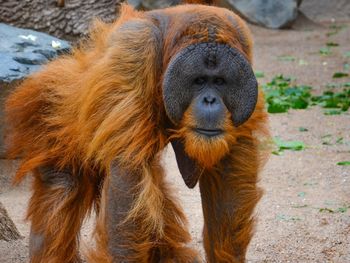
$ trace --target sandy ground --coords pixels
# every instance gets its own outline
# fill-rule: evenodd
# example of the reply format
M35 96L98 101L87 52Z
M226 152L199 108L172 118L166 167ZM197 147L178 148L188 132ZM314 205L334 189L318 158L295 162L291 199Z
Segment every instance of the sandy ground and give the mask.
M261 186L266 191L256 210L258 221L256 232L248 251L247 262L350 262L350 209L344 211L350 204L350 167L335 165L340 161L350 161L350 113L337 116L326 116L318 106L305 110L292 111L284 114L271 115L271 128L274 136L279 136L286 140L301 140L308 146L304 151L296 152L287 151L281 156L272 155L261 176ZM265 83L278 73L296 77L298 83L311 85L316 93L325 89L325 85L335 81L331 78L334 72L343 70L343 64L350 60L344 56L345 51L350 51L350 21L341 21L346 27L332 37L327 37L325 33L330 32L329 24L315 25L306 21L300 21L293 30L273 31L251 26L255 40L255 69L265 72L265 77L259 81ZM0 241L0 263L18 263L27 261L29 225L23 220L27 201L30 195L28 183L16 189L10 188L7 179L12 174L14 164L7 161L0 161L0 201L4 204L25 239L10 243ZM191 191L185 187L177 168L172 149L170 148L165 152L164 160L169 180L174 186L189 219L193 241L192 245L203 252L201 235L202 221L202 213L198 187ZM332 54L328 56L321 56L318 51L329 41L339 43L339 47L332 48ZM82 232L83 240L89 242L90 224ZM324 145L322 136L332 134L331 141L333 145ZM294 56L296 61L280 61L277 56ZM336 139L342 137L345 144L335 144ZM299 127L306 127L309 132L299 132ZM349 82L349 79L342 79L337 82ZM341 208L344 212L337 212Z

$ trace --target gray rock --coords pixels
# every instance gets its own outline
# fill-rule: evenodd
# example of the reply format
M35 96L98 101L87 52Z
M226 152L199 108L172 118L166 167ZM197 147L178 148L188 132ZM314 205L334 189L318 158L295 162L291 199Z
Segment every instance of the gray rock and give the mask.
M288 27L296 20L298 13L298 7L301 3L302 0L219 0L219 5L227 7L237 12L244 18L248 21L252 23L257 24L269 28L275 29Z
M3 119L3 105L6 97L11 91L14 86L21 80L28 75L38 70L41 66L60 54L69 52L70 46L68 42L59 39L36 31L17 28L1 23L0 24L0 158L4 156L3 133L3 128L5 126L1 123Z
M128 3L133 6L137 9L142 10L146 10L159 9L168 7L180 4L181 2L181 0L128 0Z
M58 0L0 0L0 21L21 28L29 28L40 32L44 32L50 35L63 39L74 40L87 35L89 26L94 19L98 18L105 22L110 22L114 21L117 15L121 2L126 2L123 0L66 0L63 7L58 6Z
M234 10L249 22L269 28L275 29L288 27L296 20L298 13L298 8L302 1L303 0L217 0L216 5ZM173 6L181 3L181 0L128 0L128 3L132 5L137 9L144 10L149 10Z
M0 23L0 85L3 83L9 83L15 80L18 80L37 70L39 65L46 63L59 54L70 50L70 46L68 42L59 39L40 32L32 31L34 30L21 29Z

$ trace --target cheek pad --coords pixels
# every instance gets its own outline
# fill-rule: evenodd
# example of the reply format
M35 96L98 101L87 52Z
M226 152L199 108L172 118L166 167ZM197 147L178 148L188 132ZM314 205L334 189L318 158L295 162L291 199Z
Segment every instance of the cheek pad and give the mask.
M171 60L164 75L163 88L163 95L164 105L168 116L174 124L179 124L182 118L184 112L190 104L194 93L192 87L194 78L207 73L210 67L212 72L221 71L229 80L229 86L223 94L223 99L228 109L232 115L232 120L235 126L239 126L249 119L255 108L258 95L258 85L252 69L249 63L243 55L236 49L224 44L210 43L199 43L191 45L177 53Z

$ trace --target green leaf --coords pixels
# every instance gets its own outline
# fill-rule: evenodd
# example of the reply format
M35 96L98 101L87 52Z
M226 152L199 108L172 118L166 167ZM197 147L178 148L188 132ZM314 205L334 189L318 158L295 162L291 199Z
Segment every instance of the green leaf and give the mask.
M339 46L339 44L334 42L328 42L325 44L329 47L334 47Z
M337 89L344 87L346 88L342 91L334 90L327 89L329 90L324 91L322 95L312 95L311 92L312 88L310 86L300 85L296 85L294 80L292 78L281 75L277 75L269 82L263 85L262 88L265 94L265 99L267 106L268 113L283 113L288 112L289 109L305 109L312 105L317 105L329 109L323 114L330 115L338 115L348 110L350 106L350 82L342 84L340 83L331 83L327 84L328 88ZM336 72L333 77L340 77L339 73L346 77L349 73Z
M338 139L337 137L336 144L343 144L344 142L344 138L343 137L339 137Z
M330 89L337 88L341 87L341 84L339 83L329 83L325 86L328 88L332 88Z
M321 208L320 207L319 212L325 212L334 213L334 210L333 210L329 208Z
M289 150L296 151L300 151L305 149L305 145L303 142L299 141L284 141L278 137L275 137L274 140L275 143L278 148L278 151Z
M281 151L276 150L278 151L272 151L271 153L275 155L279 156L283 155L283 152Z
M309 65L307 64L309 63L305 60L301 59L300 58L298 62L299 66Z
M306 132L309 130L307 128L303 127L299 127L299 131L302 132Z
M338 115L345 111L347 111L350 106L350 89L348 88L347 88L340 92L335 92L330 90L324 91L322 95L318 96L312 96L311 99L312 103L315 104L319 105L324 108L330 108L330 110L325 111L324 114L327 115Z
M278 75L272 79L272 81L262 86L265 93L267 108L269 113L283 113L287 112L290 108L297 109L304 109L308 107L311 95L310 93L311 87L307 86L292 85L292 79L289 77L285 77L282 75Z
M322 141L322 144L325 145L332 145L332 135L330 134L328 134L321 137Z
M324 115L341 115L342 111L337 109L330 109L332 110L328 110L324 111Z
M298 197L305 197L306 193L304 192L299 192L298 195Z
M263 78L265 76L264 73L265 72L259 71L254 71L255 77L258 78Z
M269 113L280 113L287 112L290 107L289 103L284 100L283 98L277 97L270 97L268 100L269 103L268 110Z
M340 72L335 72L332 77L335 78L340 78L347 77L350 75L348 73Z
M344 25L332 24L330 27L331 31L329 31L326 35L329 37L334 35L338 33L345 28L346 28L346 25Z
M291 107L294 109L306 109L308 107L308 103L305 99L298 97L299 98L292 99L291 102Z
M332 52L330 48L328 47L323 47L319 49L319 53L322 55L325 55L326 56L331 54Z
M350 207L350 206L346 205L342 205L344 206L339 207L335 210L336 209L326 208L328 207L323 208L319 208L319 212L337 213L346 213Z
M350 51L348 51L344 53L344 56L348 58L349 56L350 58Z
M280 221L301 221L301 218L300 218L296 216L291 216L283 214L278 214L276 217L277 220Z
M347 212L348 208L349 207L339 207L337 210L337 212L343 213Z
M306 186L313 186L319 184L316 182L307 182L302 185Z
M292 205L292 208L305 208L309 206L306 204L302 205Z
M292 62L296 60L296 58L292 56L287 55L284 55L276 57L279 59L277 60L283 61L287 61Z
M287 105L280 104L278 103L273 103L275 104L270 104L268 107L268 112L271 113L283 113L287 112L290 107Z
M340 161L342 162L338 162L337 165L344 166L349 166L350 165L350 161Z

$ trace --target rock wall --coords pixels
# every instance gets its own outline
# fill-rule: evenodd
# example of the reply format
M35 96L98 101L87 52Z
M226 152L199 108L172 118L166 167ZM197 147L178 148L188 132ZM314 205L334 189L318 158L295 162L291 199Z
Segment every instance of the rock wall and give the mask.
M63 7L61 7L57 4L61 1L53 0L0 0L0 22L9 24L23 28L28 28L47 33L57 37L71 40L81 36L82 34L86 34L90 23L96 17L108 22L114 20L118 11L120 0L66 0Z

